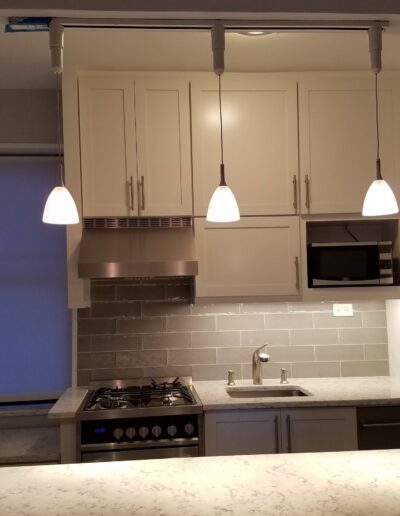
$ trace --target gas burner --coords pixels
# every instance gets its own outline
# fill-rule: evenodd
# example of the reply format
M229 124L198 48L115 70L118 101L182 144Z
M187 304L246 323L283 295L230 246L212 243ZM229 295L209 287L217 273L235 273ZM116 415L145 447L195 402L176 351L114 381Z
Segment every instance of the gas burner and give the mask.
M157 381L151 378L148 384L123 387L108 388L104 387L99 389L93 393L86 405L85 410L102 410L123 409L153 407L162 407L194 404L195 400L189 387L181 382L178 377L171 381Z

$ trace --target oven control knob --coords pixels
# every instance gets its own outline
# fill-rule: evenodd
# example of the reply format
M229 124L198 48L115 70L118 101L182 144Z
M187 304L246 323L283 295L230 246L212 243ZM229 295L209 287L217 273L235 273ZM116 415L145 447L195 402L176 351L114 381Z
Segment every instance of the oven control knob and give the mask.
M167 432L172 438L177 432L177 427L175 425L171 425L167 427Z
M126 435L129 439L133 439L136 433L136 432L135 428L132 427L128 427L125 432Z
M143 439L146 438L149 432L149 429L146 427L144 426L139 429L139 434Z
M159 437L162 431L161 427L157 425L152 428L152 432L153 436L158 437Z
M120 440L123 436L124 432L124 430L118 427L114 429L113 434L114 438L118 440Z
M189 423L185 425L184 429L187 435L188 433L189 437L194 431L195 428L193 424L191 423Z

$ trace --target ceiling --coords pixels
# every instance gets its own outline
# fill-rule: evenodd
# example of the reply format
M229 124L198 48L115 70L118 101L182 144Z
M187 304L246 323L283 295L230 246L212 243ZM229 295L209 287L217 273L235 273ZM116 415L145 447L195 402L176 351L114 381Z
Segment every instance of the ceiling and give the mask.
M136 70L185 70L210 71L212 64L210 35L208 31L175 31L124 29L86 29L66 28L65 33L65 64L74 64L83 69ZM258 37L232 33L226 34L226 71L267 72L329 70L369 70L368 40L365 31L351 32L330 32L274 33ZM1 27L0 38L0 89L46 89L55 87L55 81L50 69L50 61L48 43L48 33L35 32L29 33L5 33ZM387 70L400 70L400 33L393 26L383 35L383 68Z

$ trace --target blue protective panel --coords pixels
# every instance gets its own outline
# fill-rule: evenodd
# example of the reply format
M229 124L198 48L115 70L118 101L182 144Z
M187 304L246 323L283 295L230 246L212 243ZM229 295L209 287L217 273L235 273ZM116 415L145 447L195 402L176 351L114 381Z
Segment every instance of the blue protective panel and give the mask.
M10 159L0 158L0 391L0 395L40 393L65 390L71 383L71 319L67 304L66 237L65 226L46 225L41 221L44 204L49 193L56 184L58 175L56 162L43 159Z

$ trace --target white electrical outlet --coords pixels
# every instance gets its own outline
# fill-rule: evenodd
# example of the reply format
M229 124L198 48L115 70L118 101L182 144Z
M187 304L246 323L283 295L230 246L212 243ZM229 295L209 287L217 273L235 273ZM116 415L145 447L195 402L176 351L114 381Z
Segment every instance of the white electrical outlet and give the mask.
M333 304L333 316L335 316L348 317L353 316L353 305L350 303L346 304Z

